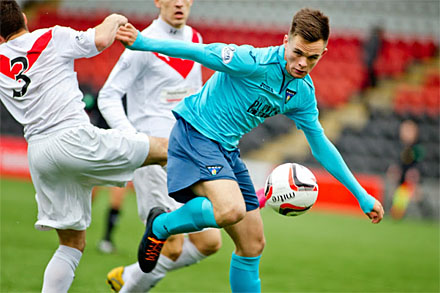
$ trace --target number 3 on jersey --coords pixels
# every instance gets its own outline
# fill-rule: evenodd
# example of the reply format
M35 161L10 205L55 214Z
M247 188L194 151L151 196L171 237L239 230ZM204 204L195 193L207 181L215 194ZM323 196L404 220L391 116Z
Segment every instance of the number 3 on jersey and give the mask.
M14 65L18 63L22 65L22 70L16 75L15 76L15 80L20 83L23 82L25 83L20 91L13 90L13 97L21 97L25 95L27 91L27 89L31 81L29 77L24 74L23 74L28 68L29 63L28 62L27 58L23 57L18 57L12 60L11 61L11 72Z
M52 37L52 29L43 34L36 40L31 49L27 52L26 56L20 56L15 58L11 60L6 56L0 54L0 72L10 78L16 81L21 85L22 85L20 90L13 89L13 98L19 97L23 97L26 93L31 82L31 79L25 74L34 64L40 56L43 51L49 43Z
M30 83L31 83L31 79L26 75L24 74L29 67L29 61L27 57L20 56L10 60L6 56L0 55L1 73L14 80L18 82L21 87L22 88L18 90L14 89L13 90L12 98L20 97L24 96L26 93Z

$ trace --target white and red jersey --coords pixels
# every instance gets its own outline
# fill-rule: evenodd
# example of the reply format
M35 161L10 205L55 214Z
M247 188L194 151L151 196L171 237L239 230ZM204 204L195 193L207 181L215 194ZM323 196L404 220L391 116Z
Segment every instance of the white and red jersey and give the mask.
M152 52L133 51L126 49L113 69L99 95L98 102L99 108L110 127L130 131L139 131L152 136L163 137L168 137L175 120L171 112L175 105L185 97L197 92L202 85L201 65L193 61L170 57ZM198 43L202 42L200 34L187 25L180 29L176 29L168 24L159 17L141 33L149 38L164 39L174 39ZM122 97L127 94L127 115L125 115L122 103Z
M88 115L84 111L83 95L79 89L76 73L74 69L74 59L93 56L99 53L95 44L95 29L90 29L82 33L66 27L55 26L51 28L37 30L33 32L24 34L14 39L0 45L0 98L2 102L14 118L24 126L24 135L27 140L31 137L42 133L46 134L60 129L90 122Z

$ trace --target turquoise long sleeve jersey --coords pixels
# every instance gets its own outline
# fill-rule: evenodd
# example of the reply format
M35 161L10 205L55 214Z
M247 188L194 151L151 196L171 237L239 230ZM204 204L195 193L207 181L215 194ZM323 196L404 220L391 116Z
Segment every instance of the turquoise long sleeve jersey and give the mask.
M129 49L144 51L152 51L172 57L192 60L216 71L199 92L184 99L172 110L182 117L201 133L207 137L218 142L229 151L236 148L242 136L263 122L266 118L279 114L284 114L295 122L297 128L303 130L315 158L338 180L352 192L357 199L362 210L366 213L372 211L375 201L357 181L334 146L325 135L318 118L319 114L317 107L313 82L309 75L302 79L293 78L286 70L286 62L284 58L284 46L257 48L247 45L240 46L220 43L206 44L191 43L173 40L161 40L147 38L138 33L137 39Z

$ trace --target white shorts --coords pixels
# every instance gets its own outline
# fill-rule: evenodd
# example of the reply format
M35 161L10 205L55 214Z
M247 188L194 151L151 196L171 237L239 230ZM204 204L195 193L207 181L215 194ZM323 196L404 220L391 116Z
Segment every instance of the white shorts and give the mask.
M124 133L117 130L104 130L91 125L81 125L74 128L69 128L45 135L30 138L28 146L28 157L31 176L36 192L36 199L38 206L38 219L34 226L39 230L62 229L84 230L91 224L91 192L93 187L97 185L114 186L125 186L126 182L132 180L134 170L142 165L147 156L149 148L149 139L147 135L141 133L135 134Z
M160 206L171 211L176 209L182 206L182 204L176 201L168 195L167 184L167 174L164 168L158 165L150 165L137 169L134 173L133 183L136 193L139 217L144 221L147 219L150 209L156 206Z

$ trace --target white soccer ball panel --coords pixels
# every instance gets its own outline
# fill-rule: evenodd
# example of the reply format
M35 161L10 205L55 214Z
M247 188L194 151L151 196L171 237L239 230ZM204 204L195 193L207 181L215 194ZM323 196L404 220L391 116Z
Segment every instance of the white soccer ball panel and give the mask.
M317 199L318 193L318 187L315 177L311 171L305 167L301 165L293 163L286 163L275 168L267 178L265 192L267 199L266 204L278 213L289 216L296 216L304 213L311 208Z

